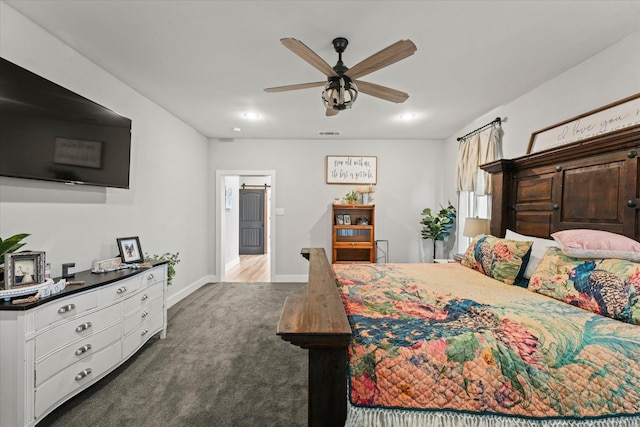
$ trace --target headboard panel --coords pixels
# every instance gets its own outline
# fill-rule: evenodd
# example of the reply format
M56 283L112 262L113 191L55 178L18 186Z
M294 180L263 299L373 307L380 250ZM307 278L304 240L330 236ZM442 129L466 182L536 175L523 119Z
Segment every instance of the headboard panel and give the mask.
M585 228L609 231L627 236L636 240L640 239L640 164L637 159L640 154L640 125L621 130L560 147L513 159L501 160L483 165L482 169L492 174L492 210L491 235L504 236L507 228L522 234L546 238L552 233L559 230Z

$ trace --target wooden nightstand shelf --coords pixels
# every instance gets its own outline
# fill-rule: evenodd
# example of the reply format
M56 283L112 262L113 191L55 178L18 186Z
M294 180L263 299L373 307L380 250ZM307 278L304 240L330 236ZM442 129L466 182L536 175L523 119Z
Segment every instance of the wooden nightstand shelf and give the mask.
M333 205L332 248L332 259L333 263L375 263L375 205Z

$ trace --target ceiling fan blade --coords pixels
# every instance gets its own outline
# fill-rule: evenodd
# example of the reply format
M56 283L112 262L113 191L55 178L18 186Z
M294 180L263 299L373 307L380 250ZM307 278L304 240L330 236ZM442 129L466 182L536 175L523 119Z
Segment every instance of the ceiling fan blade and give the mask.
M417 49L414 43L410 40L401 40L374 54L355 65L344 73L353 80L378 70L401 60L412 55Z
M356 80L355 83L359 91L360 92L389 101L397 103L401 103L405 101L409 96L407 93L403 92L383 86L358 80Z
M265 88L264 91L271 93L303 89L323 86L327 84L326 80L321 82L317 82L298 84L282 86L277 87Z
M294 53L324 74L328 77L333 77L338 75L329 64L303 43L296 39L292 38L284 38L280 40L282 44Z
M326 111L325 115L328 116L334 116L338 114L339 112L340 111L332 108L327 108Z

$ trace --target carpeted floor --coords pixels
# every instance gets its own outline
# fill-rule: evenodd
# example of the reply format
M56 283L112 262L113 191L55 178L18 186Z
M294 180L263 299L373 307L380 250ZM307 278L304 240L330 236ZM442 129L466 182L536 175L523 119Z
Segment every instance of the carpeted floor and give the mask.
M97 426L217 426L307 426L307 352L284 341L275 334L278 320L286 296L303 292L305 284L279 283L217 283L206 285L172 307L168 314L168 335L164 340L154 337L130 360L98 383L62 405L40 422L37 426Z

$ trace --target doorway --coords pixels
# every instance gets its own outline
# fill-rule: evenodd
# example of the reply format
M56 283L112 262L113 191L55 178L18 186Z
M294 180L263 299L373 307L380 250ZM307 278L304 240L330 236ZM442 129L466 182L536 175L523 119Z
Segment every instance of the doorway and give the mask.
M216 270L219 281L250 282L273 282L275 259L274 249L275 245L275 221L272 213L271 200L275 201L275 171L247 170L216 171L216 187L217 191L215 208L216 216L215 254ZM243 224L244 235L241 234L241 215ZM260 215L260 207L264 214Z

